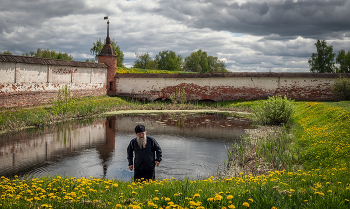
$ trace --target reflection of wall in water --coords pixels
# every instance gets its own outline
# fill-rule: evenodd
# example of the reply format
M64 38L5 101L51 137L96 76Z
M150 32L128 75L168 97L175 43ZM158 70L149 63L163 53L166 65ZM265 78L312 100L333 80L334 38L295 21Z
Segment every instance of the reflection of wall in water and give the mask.
M160 134L172 135L172 134L188 136L193 136L206 138L232 140L237 138L240 136L245 135L244 129L250 128L250 122L246 119L230 117L227 117L223 115L213 115L197 114L176 116L175 114L171 116L164 114L162 115L127 116L117 117L116 128L117 132L131 133L134 131L134 127L139 123L144 124L148 133L151 135Z
M67 127L60 129L55 128L50 130L46 130L44 133L28 134L23 133L8 137L2 137L0 140L0 171L4 172L11 169L12 170L18 167L30 167L45 161L55 160L53 156L62 156L89 148L94 147L98 144L104 143L106 139L106 129L105 127L106 119L95 120L95 121L87 126L79 125L74 125L68 124Z

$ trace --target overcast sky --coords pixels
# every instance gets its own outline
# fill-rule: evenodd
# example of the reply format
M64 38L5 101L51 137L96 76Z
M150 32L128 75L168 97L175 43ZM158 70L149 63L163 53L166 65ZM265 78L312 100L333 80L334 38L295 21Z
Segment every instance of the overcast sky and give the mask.
M41 48L65 52L72 55L75 60L82 61L94 57L89 51L98 38L105 38L107 25L103 17L109 15L110 25L110 37L116 41L124 53L124 63L127 67L131 67L135 58L135 53L142 53L149 52L153 59L160 51L171 50L185 57L192 52L201 49L225 62L228 70L235 72L305 72L309 71L308 60L316 50L315 43L317 39L326 40L328 45L332 45L334 53L338 53L341 49L350 50L350 0L198 0L51 0L0 0L0 52L7 50L19 55Z

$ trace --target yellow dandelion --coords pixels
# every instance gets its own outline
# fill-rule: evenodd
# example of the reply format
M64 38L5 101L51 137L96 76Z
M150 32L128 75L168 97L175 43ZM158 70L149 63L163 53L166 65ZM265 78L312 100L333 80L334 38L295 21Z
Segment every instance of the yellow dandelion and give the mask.
M191 203L189 204L193 206L197 204L193 201L188 202Z
M254 202L253 199L249 198L248 200L252 202Z
M224 198L222 196L217 194L218 195L215 195L214 199L218 201L220 201Z
M227 198L229 200L233 199L233 196L232 195L228 195Z
M248 202L244 202L243 205L243 206L248 207L249 207L249 203Z
M231 205L228 206L228 208L233 209L237 208L235 206L231 204Z

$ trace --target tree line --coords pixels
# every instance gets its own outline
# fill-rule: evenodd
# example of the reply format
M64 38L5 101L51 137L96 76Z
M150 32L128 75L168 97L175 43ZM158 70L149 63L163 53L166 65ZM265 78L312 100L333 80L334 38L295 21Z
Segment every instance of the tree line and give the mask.
M216 57L209 55L203 50L199 49L183 59L182 55L177 55L174 51L168 50L161 51L153 60L149 53L135 53L136 59L133 66L134 68L149 69L173 71L185 71L203 73L212 73L217 72L224 73L229 72L226 68L225 63ZM308 61L310 69L310 72L327 73L350 73L350 49L347 53L343 48L337 55L333 52L333 45L328 46L326 40L318 40L315 44L317 52L312 54L310 59ZM32 51L21 54L24 56L38 57L45 58L66 60L73 61L73 56L68 54L47 49L42 49L38 48L36 51ZM86 62L96 62L101 51L104 45L100 37L96 42L93 42L93 46L90 51L95 57L95 59L87 59ZM124 53L120 49L116 41L111 40L111 44L117 56L117 67L124 67L123 63L124 59ZM5 54L12 55L12 51L8 51L0 52L0 54ZM340 66L335 66L336 63Z
M177 55L174 51L168 50L161 51L153 60L149 54L150 53L135 53L136 59L133 66L134 68L149 69L159 70L176 71L185 71L203 73L225 72L229 72L226 68L225 63L217 58L209 55L201 49L192 53L184 59L181 55ZM69 61L73 60L73 56L66 53L63 53L52 50L46 49L42 49L38 48L37 51L32 51L28 53L24 53L21 55L26 56L37 57L54 59L69 60ZM98 56L102 50L102 49L105 44L105 39L103 44L102 38L98 38L96 42L93 42L93 45L90 51L96 57L93 59L86 59L85 62L95 62L98 60ZM124 62L124 54L115 40L111 40L111 44L117 56L117 67L124 67L123 60ZM12 55L11 51L3 51L5 52L0 52L0 54L7 54Z
M65 52L65 53L55 51L55 50L44 49L38 48L37 51L32 51L25 53L22 54L22 56L38 57L43 58L56 59L72 61L73 60L73 56ZM0 54L11 55L12 55L12 52L7 50L8 51L0 52Z
M183 71L203 73L213 73L218 72L223 73L230 72L226 68L225 63L217 58L209 55L203 50L200 49L195 52L193 52L188 56L184 58L180 55L176 55L176 53L170 50L165 50L158 53L155 57L154 61L148 53L135 53L136 57L133 67L137 68L148 69L162 70L175 71Z
M317 52L316 53L312 53L311 57L308 61L310 68L310 72L325 73L350 73L350 50L346 53L344 49L338 52L338 54L333 53L333 47L332 45L328 46L326 41L324 40L320 41L319 39L315 44ZM340 65L338 67L335 66L335 63Z

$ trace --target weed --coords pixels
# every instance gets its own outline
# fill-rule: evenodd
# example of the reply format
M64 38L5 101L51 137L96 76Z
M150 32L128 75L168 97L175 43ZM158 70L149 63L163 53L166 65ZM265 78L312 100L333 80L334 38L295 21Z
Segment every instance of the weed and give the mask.
M255 106L253 109L253 114L255 118L255 119L259 124L268 125L276 125L285 124L290 121L291 118L294 112L295 107L294 109L293 101L289 100L286 96L282 97L278 96L273 96L264 101L261 101L259 105Z
M335 79L334 84L332 84L332 91L335 97L342 100L350 100L350 78L349 78L345 76L340 75L339 78Z
M183 87L180 89L176 88L176 90L174 94L173 92L170 96L170 100L171 100L173 104L177 104L179 102L180 104L184 104L185 103L187 99L186 98L186 93L184 87Z

